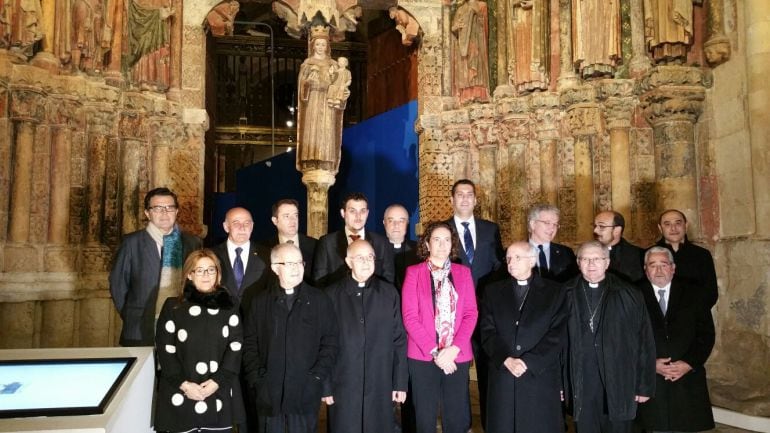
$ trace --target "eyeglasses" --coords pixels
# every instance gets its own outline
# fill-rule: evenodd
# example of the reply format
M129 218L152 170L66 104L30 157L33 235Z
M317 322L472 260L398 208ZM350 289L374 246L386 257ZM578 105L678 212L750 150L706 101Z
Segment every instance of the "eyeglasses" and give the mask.
M208 268L196 268L194 271L195 275L197 276L212 275L216 275L218 272L216 267L210 267Z
M580 257L582 258L578 258L578 261L584 264L597 264L607 260L609 259L605 257L588 258Z
M609 225L595 224L593 225L594 229L603 230L609 228L613 228L618 226L616 225Z
M360 255L352 257L350 258L354 261L359 264L364 264L374 262L376 258L376 256L372 254L364 256L365 255Z
M516 262L528 259L532 259L536 256L530 255L523 255L525 256L513 255L515 256L510 256L506 257L506 259L507 263L511 263L512 261L516 261Z
M538 222L548 227L552 227L558 229L560 226L558 222L551 222L543 220L535 220Z
M173 213L177 212L178 208L176 205L167 205L165 206L158 205L154 206L150 206L148 209L150 212L158 214L165 213Z
M252 227L253 225L253 221L246 221L242 222L238 221L233 221L228 224L235 229L239 229L243 228L248 229Z
M273 264L286 266L290 268L295 267L300 267L304 266L305 262L303 261L299 261L301 262L276 262Z

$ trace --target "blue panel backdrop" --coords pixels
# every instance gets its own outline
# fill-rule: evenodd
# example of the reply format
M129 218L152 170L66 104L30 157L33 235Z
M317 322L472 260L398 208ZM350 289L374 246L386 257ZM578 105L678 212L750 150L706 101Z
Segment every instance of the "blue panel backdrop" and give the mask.
M413 101L400 107L366 120L343 131L342 158L335 185L329 189L329 231L341 229L343 224L339 211L340 200L347 193L356 191L363 192L369 199L369 214L366 229L384 233L382 218L385 208L392 203L400 203L410 211L410 236L414 238L414 223L419 220L418 213L417 135L413 129L417 114L417 102ZM301 182L301 174L295 168L295 152L287 152L240 170L236 173L236 193L217 194L213 201L214 205L211 233L213 239L222 239L226 237L221 225L226 209L237 204L251 210L255 223L252 239L259 240L269 238L274 234L274 227L270 221L272 204L282 198L294 198L300 203L301 231L306 232L306 188Z

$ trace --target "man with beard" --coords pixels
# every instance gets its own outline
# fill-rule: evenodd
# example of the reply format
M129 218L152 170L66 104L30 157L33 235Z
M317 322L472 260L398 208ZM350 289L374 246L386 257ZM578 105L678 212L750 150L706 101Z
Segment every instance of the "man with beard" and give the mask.
M630 282L637 282L644 278L643 263L644 250L628 242L623 236L625 225L625 220L622 214L614 211L604 211L596 215L594 221L594 238L610 250L610 265L609 270L626 279Z
M367 241L357 240L348 246L345 262L351 271L349 275L328 288L327 293L332 301L340 328L340 348L330 382L331 395L329 411L330 431L336 433L390 433L394 432L393 402L403 403L406 398L408 371L406 360L406 336L401 317L400 297L392 285L373 276L375 265L374 251Z

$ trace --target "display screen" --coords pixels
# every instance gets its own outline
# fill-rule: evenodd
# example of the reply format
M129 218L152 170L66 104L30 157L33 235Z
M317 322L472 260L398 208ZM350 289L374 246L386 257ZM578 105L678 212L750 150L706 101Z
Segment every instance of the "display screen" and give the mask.
M137 358L120 358L68 359L46 360L0 360L0 418L30 417L37 416L63 416L101 414L104 410Z

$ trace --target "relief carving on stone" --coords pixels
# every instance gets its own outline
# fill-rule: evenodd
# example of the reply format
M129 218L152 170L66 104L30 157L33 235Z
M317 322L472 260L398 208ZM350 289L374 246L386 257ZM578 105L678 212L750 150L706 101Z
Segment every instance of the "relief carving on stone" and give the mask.
M644 8L645 37L647 48L654 62L660 64L665 64L669 63L680 64L686 61L689 48L693 42L694 35L693 30L693 0L644 0L643 4Z
M583 78L591 78L603 76L613 77L617 67L621 62L622 58L621 43L621 27L620 0L572 0L572 58L573 64Z
M452 82L453 94L458 100L461 105L473 102L485 102L489 100L489 79L488 40L487 3L479 0L460 0L451 22L452 46Z
M411 46L418 37L421 31L419 25L414 17L405 10L399 7L394 6L389 9L389 17L395 21L396 25L396 29L402 36L402 44L405 46Z
M235 0L227 0L215 6L208 14L206 18L207 26L211 34L215 37L229 36L233 34L234 28L234 21L237 14L240 9L240 4Z
M507 0L511 3L512 17L509 27L508 44L511 51L508 57L508 72L509 80L518 93L525 93L536 90L547 90L549 83L550 55L550 17L548 0Z

